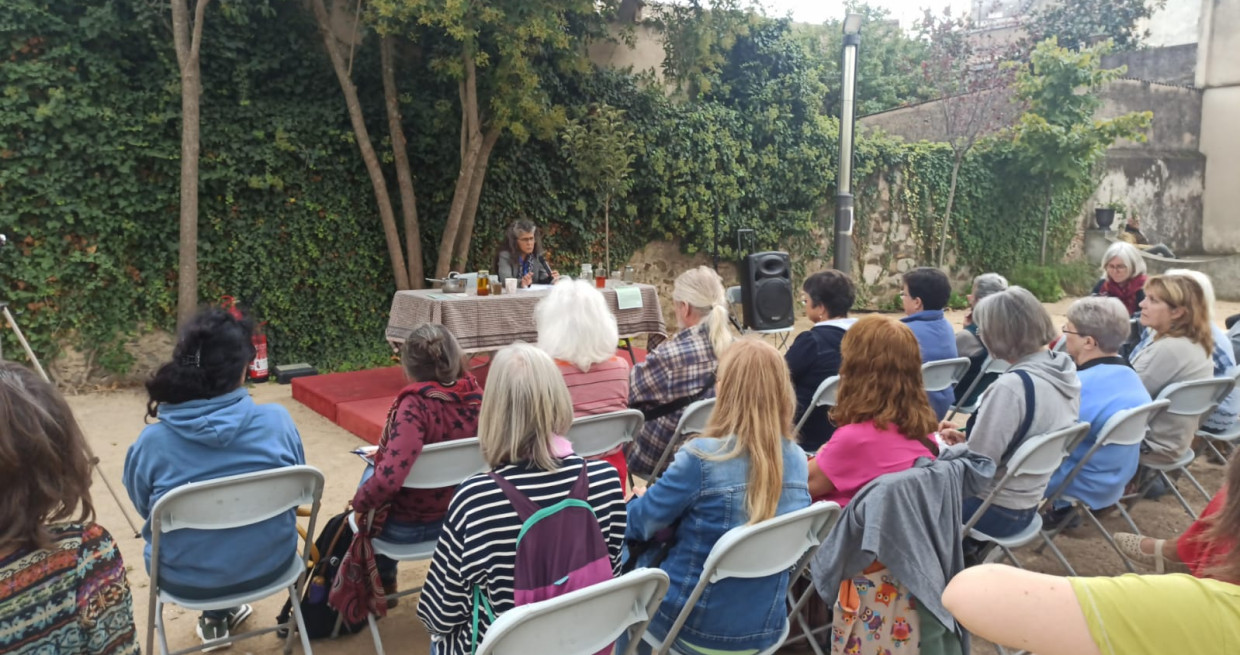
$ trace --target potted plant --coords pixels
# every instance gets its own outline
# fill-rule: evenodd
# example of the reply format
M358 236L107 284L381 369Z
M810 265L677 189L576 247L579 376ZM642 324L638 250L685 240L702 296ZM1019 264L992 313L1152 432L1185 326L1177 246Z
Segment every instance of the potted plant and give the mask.
M1104 205L1095 209L1095 220L1098 228L1104 230L1109 230L1115 219L1116 213L1125 213L1125 208L1123 204L1113 200Z

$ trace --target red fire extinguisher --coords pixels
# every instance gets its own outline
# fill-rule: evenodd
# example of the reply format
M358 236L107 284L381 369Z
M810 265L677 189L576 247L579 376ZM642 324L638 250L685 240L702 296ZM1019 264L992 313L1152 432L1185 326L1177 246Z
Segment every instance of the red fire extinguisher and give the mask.
M269 376L267 349L267 339L263 329L267 322L257 324L251 340L255 350L255 357L248 366L247 377L251 382L266 382ZM238 320L242 319L242 314L233 296L221 296L221 306Z

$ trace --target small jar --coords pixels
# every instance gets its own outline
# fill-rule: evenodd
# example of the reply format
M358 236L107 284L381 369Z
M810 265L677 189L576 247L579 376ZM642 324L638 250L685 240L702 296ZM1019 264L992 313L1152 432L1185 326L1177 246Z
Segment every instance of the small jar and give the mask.
M634 267L630 265L626 265L623 270L623 282L627 283L631 283L634 281L634 277L635 271Z
M585 263L581 265L581 279L585 280L589 280L593 278L593 268L592 264Z
M478 271L477 284L477 296L486 296L490 295L490 282L489 273L486 269Z

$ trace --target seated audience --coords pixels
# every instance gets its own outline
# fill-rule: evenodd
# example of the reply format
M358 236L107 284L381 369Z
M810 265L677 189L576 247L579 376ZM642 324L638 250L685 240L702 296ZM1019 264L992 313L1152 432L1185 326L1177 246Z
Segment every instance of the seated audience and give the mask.
M895 319L878 315L869 315L856 322L843 340L843 359L836 405L831 411L832 420L840 425L831 441L821 447L809 469L809 489L813 499L833 501L844 507L862 487L881 475L907 469L920 457L935 457L939 449L932 439L938 423L929 404L919 362L917 342L910 329Z
M786 364L775 347L751 337L732 344L720 361L717 405L702 436L688 441L677 453L666 473L650 488L629 503L628 540L649 541L668 527L675 531L674 540L659 567L670 575L670 587L647 629L647 635L663 641L702 573L706 555L722 535L735 526L750 525L809 506L806 460L791 431L795 401ZM711 586L698 601L678 635L674 650L686 653L727 652L756 652L779 642L787 617L785 602L789 573L785 571L763 578L723 580ZM658 549L649 549L636 563L643 567ZM643 642L637 652L651 653L649 645Z
M407 336L401 351L402 366L410 382L393 401L374 459L373 474L360 485L353 498L353 508L358 514L358 526L364 525L365 515L371 510L388 509L376 514L375 535L382 540L399 543L416 543L437 540L453 489L412 489L402 487L424 446L476 436L482 391L474 377L465 370L463 354L453 335L440 324L421 324ZM396 593L397 561L376 553L375 562L385 595Z
M1237 362L1235 352L1229 336L1215 322L1215 295L1213 285L1209 277L1199 271L1184 269L1170 269L1164 275L1184 275L1190 277L1199 284L1203 292L1208 322L1213 340L1212 360L1214 378L1230 378L1233 374ZM1240 411L1240 389L1234 389L1213 412L1206 417L1202 424L1203 429L1217 433L1230 429L1234 424Z
M603 538L613 572L618 571L625 532L625 505L618 476L613 466L603 461L588 461L571 454L558 459L553 453L553 438L566 432L574 418L570 395L552 358L533 345L518 343L500 350L493 359L481 408L478 433L484 455L493 470L470 477L459 486L450 502L441 535L428 572L417 613L432 638L431 652L443 655L468 655L496 618L517 604L515 585L518 536L524 525L513 499L543 507L571 498L583 499L592 509L600 532L580 534L580 542L563 544L564 549L586 548L590 539ZM567 556L553 549L545 553L549 559Z
M1086 438L1071 452L1047 485L1047 494L1057 491L1072 471L1095 444L1102 428L1114 413L1149 403L1151 399L1139 376L1118 353L1129 333L1129 317L1121 302L1113 298L1094 296L1079 299L1069 307L1063 332L1066 343L1066 351L1076 364L1081 387L1080 420L1091 425ZM1097 449L1063 493L1080 500L1094 510L1114 505L1137 470L1140 446L1111 444ZM1062 503L1045 517L1050 527L1075 514L1068 503Z
M989 355L984 345L977 335L977 327L972 318L972 308L979 302L986 297L1007 289L1009 285L1004 277L996 273L985 273L974 278L971 292L967 297L970 309L964 319L964 329L956 333L957 355L970 358L970 367L955 388L954 393L955 403L968 404L971 399L979 397L997 375L987 374L973 389L969 399L963 397L980 373Z
M814 393L824 380L839 373L841 360L840 345L846 331L856 321L847 317L855 298L855 289L848 277L836 270L827 270L809 276L803 284L803 299L807 318L815 323L813 327L797 336L785 354L797 400L794 422L799 422L806 411L811 412L802 427L798 438L802 448L809 452L814 452L831 437L835 427L828 417L826 407L810 408Z
M0 652L70 655L138 655L131 597L122 556L108 531L96 523L91 497L92 463L83 434L63 397L49 384L16 363L0 362L0 627Z
M950 298L951 288L946 274L935 268L921 267L905 273L902 294L903 309L907 317L900 319L911 328L919 344L922 363L958 357L955 338L951 324L946 320L943 310ZM929 393L930 402L939 420L945 416L954 399L954 392L951 388Z
M1156 397L1168 385L1179 382L1207 379L1213 376L1213 342L1203 290L1190 276L1152 276L1145 285L1146 296L1141 305L1140 323L1154 332L1148 345L1135 352L1129 359L1152 398ZM1152 462L1168 464L1176 462L1190 447L1199 420L1192 416L1179 416L1164 412L1153 419L1143 446Z
M944 605L967 630L991 643L1041 655L1161 655L1165 653L1191 653L1195 655L1231 655L1240 641L1240 585L1182 575L1125 575L1118 577L1058 577L996 564L988 564L964 570L950 581L942 597ZM1240 559L1234 550L1225 565L1230 571L1240 571Z
M1105 251L1101 264L1104 274L1092 290L1092 294L1117 298L1124 304L1131 317L1139 311L1140 302L1145 298L1144 287L1147 281L1145 263L1139 251L1133 246L1124 242L1115 242Z
M163 364L146 384L149 399L147 416L159 422L146 426L129 449L124 464L124 484L139 514L148 521L143 529L146 563L150 569L151 511L163 494L188 483L306 463L299 433L286 409L278 404L256 405L242 384L247 366L254 356L251 322L234 318L223 309L213 308L199 312L182 331L170 362ZM258 524L224 530L203 531L183 528L161 537L160 587L186 598L213 598L263 587L286 572L292 560L299 557L295 510L291 510ZM253 612L248 604L225 610L203 611L197 622L198 635L206 645L229 638L230 631Z
M678 331L674 336L649 353L645 361L634 366L630 378L629 404L644 412L646 421L638 437L628 448L628 466L631 472L646 476L656 473L654 469L674 433L684 408L693 402L713 397L715 393L715 375L718 359L734 338L729 326L725 292L719 275L704 265L682 273L675 281L672 295Z
M981 300L973 312L986 348L996 357L1012 363L1012 367L997 378L983 397L978 412L969 419L967 444L970 450L988 457L998 464L995 481L1006 475L1006 462L1027 437L1067 428L1076 423L1079 415L1081 387L1074 364L1067 354L1048 351L1047 345L1055 335L1050 315L1028 290L1015 286ZM975 526L980 532L997 537L1012 536L1028 526L1042 498L1051 475L1024 475L1014 477L996 496L995 500ZM944 421L940 426L941 437L949 444L965 442L965 434ZM984 494L964 500L964 517L967 522L985 501Z
M527 219L519 219L510 225L505 234L505 242L498 251L496 263L496 271L501 281L510 278L518 279L518 288L526 288L534 284L550 284L558 280L560 274L552 269L545 259L540 235L533 222Z

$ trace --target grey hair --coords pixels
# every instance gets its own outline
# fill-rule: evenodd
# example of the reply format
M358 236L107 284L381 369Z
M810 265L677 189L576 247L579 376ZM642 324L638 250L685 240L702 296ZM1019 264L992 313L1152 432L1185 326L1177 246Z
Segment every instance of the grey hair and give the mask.
M1005 290L1010 287L1007 279L1000 274L991 272L978 275L973 280L973 289L974 303L979 302L986 297Z
M616 345L619 339L616 318L608 308L605 297L590 282L562 278L553 288L548 296L541 300L535 308L535 319L538 335L538 346L554 358L571 364L586 373L592 365L607 361L615 355Z
M978 335L991 355L998 359L1013 363L1046 347L1049 342L1057 336L1050 315L1033 294L1020 286L1013 286L1005 290L987 297L974 308L973 319L978 326Z
M1129 336L1131 327L1129 314L1123 303L1115 297L1091 296L1078 299L1067 310L1067 319L1082 337L1092 337L1097 341L1099 351L1112 356L1117 353Z
M492 468L520 461L527 461L536 468L551 471L558 469L559 461L553 454L552 439L567 432L573 420L572 401L562 375L549 355L535 346L524 343L517 343L501 349L492 360L479 416L478 435L484 458Z
M1202 290L1204 297L1208 320L1212 323L1215 319L1214 311L1215 299L1215 295L1213 285L1211 279L1205 274L1199 271L1187 269L1170 269L1164 272L1164 276L1186 276L1196 281Z
M1126 242L1116 241L1111 244L1105 252L1101 262L1103 277L1107 277L1106 266L1113 258L1118 258L1129 268L1129 279L1146 273L1147 269L1144 259L1136 247Z

